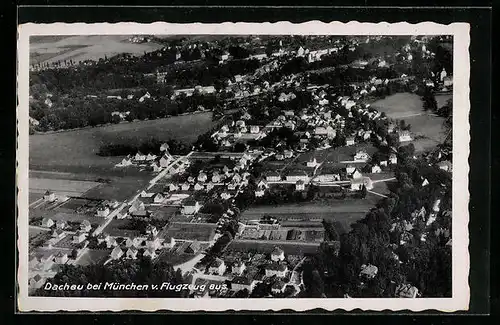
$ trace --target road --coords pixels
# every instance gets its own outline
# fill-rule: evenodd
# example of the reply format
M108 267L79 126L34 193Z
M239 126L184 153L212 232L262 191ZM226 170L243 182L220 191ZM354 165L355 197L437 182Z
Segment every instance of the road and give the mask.
M174 266L174 270L180 269L183 275L189 272L193 271L194 267L205 255L206 254L198 254L192 259L181 264Z
M274 244L278 245L283 244L290 245L311 246L318 246L321 244L318 242L304 242L300 241L284 240L261 240L235 239L234 242L249 243L253 243Z

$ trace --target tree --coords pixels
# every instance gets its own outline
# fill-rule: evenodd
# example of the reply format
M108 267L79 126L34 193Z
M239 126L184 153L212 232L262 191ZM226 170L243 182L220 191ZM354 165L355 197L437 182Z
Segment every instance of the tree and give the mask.
M422 97L423 104L423 108L425 111L429 111L433 112L437 111L438 107L437 106L437 102L433 92L428 88L426 88L423 96Z
M332 222L325 219L323 219L322 223L325 230L325 240L330 241L337 241L341 238L340 237L335 227Z

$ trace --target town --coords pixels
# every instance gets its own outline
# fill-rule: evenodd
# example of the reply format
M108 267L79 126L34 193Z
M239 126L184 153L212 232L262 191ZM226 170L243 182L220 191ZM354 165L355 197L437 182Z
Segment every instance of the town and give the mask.
M284 297L440 297L451 295L451 253L452 105L453 75L450 50L453 41L447 36L354 36L350 37L320 36L284 36L175 39L137 36L123 40L138 45L159 45L159 49L136 56L122 55L91 60L32 64L30 122L30 228L29 285L32 295L86 295L239 298ZM60 293L43 290L46 283L54 285L108 282L120 283L189 285L189 289L167 292L87 291ZM64 144L72 137L93 138L100 128L110 128L97 135L113 139L145 132L140 141L100 142L90 155L78 159L80 143ZM49 142L58 143L66 151L54 152ZM100 70L112 76L100 79ZM129 76L117 75L129 68ZM93 70L97 80L88 79Z

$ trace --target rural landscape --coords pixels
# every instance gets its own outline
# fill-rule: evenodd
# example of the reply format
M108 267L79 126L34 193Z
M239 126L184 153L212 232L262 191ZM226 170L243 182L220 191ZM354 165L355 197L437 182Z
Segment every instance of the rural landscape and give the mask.
M64 36L36 36L30 39L29 134L29 288L31 296L104 297L259 298L406 298L451 297L452 202L453 38L449 36L274 36L230 35L226 36L100 35ZM110 283L99 290L87 290L87 284ZM54 290L74 285L77 290Z

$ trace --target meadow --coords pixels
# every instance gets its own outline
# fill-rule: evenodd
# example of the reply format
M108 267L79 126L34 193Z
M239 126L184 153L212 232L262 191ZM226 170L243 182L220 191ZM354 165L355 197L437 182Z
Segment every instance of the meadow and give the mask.
M382 112L385 112L388 117L393 119L404 120L407 124L411 125L411 131L416 139L413 141L416 151L422 151L431 149L446 139L446 131L443 127L444 118L423 111L423 103L419 95L408 93L398 93L372 103L371 106ZM438 101L438 106L444 105L449 95L435 96Z
M124 157L103 157L96 155L100 147L106 144L139 144L149 139L154 138L161 140L175 139L182 142L190 143L196 140L198 136L213 127L212 114L208 111L207 113L179 116L162 119L117 124L98 127L52 133L31 135L29 139L29 154L30 170L36 170L103 175L108 176L137 176L141 174L137 168L126 168L120 169L113 167Z
M163 46L154 42L142 43L132 43L128 41L129 36L119 35L88 35L66 36L39 36L30 38L30 64L43 63L52 63L57 61L72 60L76 62L87 60L97 60L101 58L110 57L123 53L128 53L132 55L142 55L146 52L150 52L162 48Z

